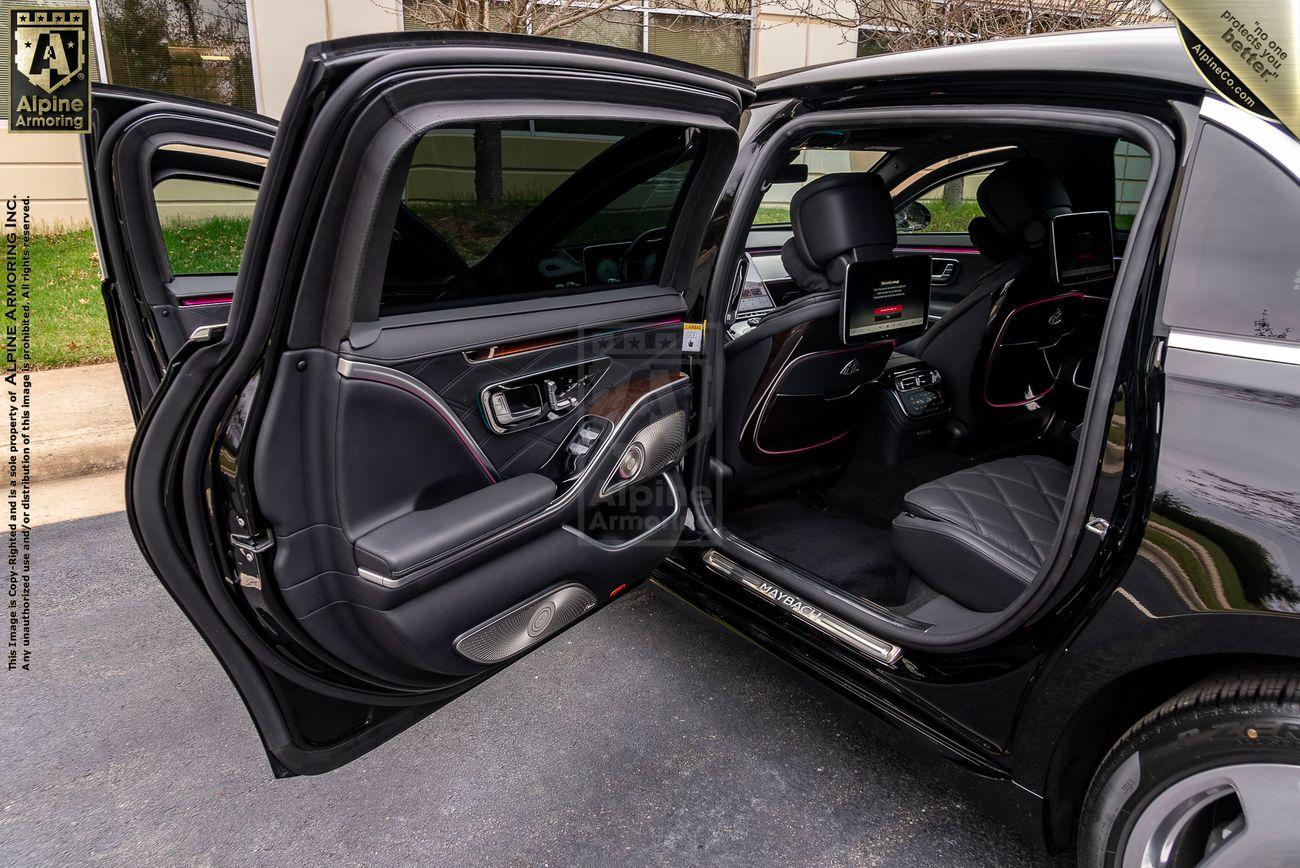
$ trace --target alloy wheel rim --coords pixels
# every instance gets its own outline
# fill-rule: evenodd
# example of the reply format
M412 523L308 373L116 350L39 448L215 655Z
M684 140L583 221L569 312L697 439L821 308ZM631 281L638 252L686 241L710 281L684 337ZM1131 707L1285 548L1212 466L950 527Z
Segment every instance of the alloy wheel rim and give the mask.
M1137 815L1123 848L1122 868L1220 868L1238 865L1287 865L1300 854L1300 765L1276 763L1240 763L1197 772L1166 787Z

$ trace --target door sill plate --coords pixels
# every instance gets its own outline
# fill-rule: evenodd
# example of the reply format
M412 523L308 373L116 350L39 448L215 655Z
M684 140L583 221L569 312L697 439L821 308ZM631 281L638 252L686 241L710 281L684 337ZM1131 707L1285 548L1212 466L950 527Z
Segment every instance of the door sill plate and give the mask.
M824 611L785 589L765 579L714 550L709 550L703 557L703 562L713 571L736 582L751 592L784 609L799 619L850 648L887 665L893 665L902 656L902 648L868 633L834 615Z

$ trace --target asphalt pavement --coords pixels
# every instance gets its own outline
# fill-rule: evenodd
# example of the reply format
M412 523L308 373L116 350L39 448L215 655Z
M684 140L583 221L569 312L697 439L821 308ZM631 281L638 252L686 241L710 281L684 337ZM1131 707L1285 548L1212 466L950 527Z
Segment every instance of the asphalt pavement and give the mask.
M0 865L800 865L1021 866L1055 864L954 790L952 767L921 756L911 742L655 586L639 589L358 761L326 776L275 781L238 696L198 636L157 584L136 549L122 513L36 528L33 603L34 673L4 673L0 720L6 744L0 780Z

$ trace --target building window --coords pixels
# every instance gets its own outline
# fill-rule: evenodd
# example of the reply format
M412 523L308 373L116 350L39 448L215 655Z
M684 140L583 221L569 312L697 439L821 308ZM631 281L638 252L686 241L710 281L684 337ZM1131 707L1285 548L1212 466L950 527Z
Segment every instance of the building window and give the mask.
M857 34L856 57L862 57L873 56L890 52L888 48L884 42L877 38L874 28L859 28Z
M10 99L9 92L10 86L11 64L0 63L0 119L7 123ZM87 59L88 72L92 82L100 82L99 69L99 46L97 42L98 33L92 25L89 41ZM16 5L23 7L55 8L66 7L76 9L85 8L85 0L36 0L36 2L24 2ZM2 3L0 7L0 45L11 46L9 3ZM0 56L12 57L12 47L0 51Z
M660 56L694 63L743 77L748 74L752 16L747 2L736 0L710 0L707 10L694 3L690 8L679 8L670 0L653 0L653 2L629 2L614 9L608 9L542 35L646 52ZM443 25L444 5L429 0L402 0L404 30L455 29L450 19ZM579 9L580 3L557 7L568 13ZM509 15L503 15L499 20L506 21Z
M1115 193L1114 218L1116 229L1127 230L1131 228L1149 179L1151 160L1149 153L1139 145L1119 139L1114 147Z
M246 0L100 0L98 7L106 55L108 80L114 84L143 88L255 111L256 107Z

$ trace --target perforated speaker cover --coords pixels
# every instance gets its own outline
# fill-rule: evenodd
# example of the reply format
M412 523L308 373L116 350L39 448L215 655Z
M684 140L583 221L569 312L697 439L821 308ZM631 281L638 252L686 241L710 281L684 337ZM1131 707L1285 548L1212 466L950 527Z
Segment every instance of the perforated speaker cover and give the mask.
M639 471L629 478L622 476L619 471L622 461L615 468L602 490L601 496L608 495L637 481L654 477L667 469L680 460L685 442L687 428L685 411L678 410L641 429L624 452L640 449L644 455Z
M596 605L595 596L583 586L575 583L556 588L506 611L463 633L453 642L457 652L473 662L484 664L498 663L516 655L572 623Z

